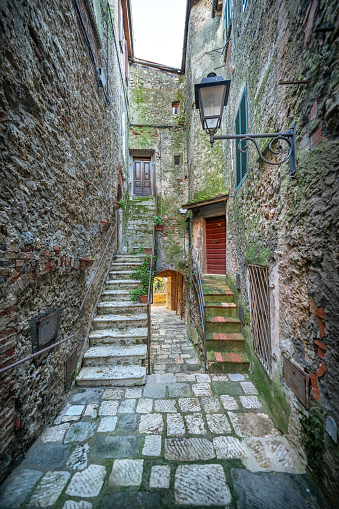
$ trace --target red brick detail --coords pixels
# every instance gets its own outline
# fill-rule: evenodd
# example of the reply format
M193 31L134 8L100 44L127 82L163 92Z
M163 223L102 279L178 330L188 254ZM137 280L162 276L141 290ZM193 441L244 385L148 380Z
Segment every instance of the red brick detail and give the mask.
M310 372L309 374L311 382L312 388L312 395L314 399L319 400L320 400L320 393L318 381L316 374Z
M225 323L226 322L225 317L217 317L218 324L219 323Z
M211 323L218 323L218 317L211 317Z
M321 339L322 338L326 336L325 329L325 325L324 321L320 318L318 316L318 320L317 318L319 329Z
M313 398L319 401L320 401L320 390L316 389L315 388L312 392Z
M213 333L213 338L214 340L218 340L221 339L220 335L217 333Z
M312 107L311 112L311 116L310 114L311 120L312 120L316 118L317 117L318 109L318 102L316 98L315 100Z
M321 141L322 137L322 131L320 126L315 132L313 132L310 138L311 142L311 148L313 148Z
M327 346L322 342L318 340L317 339L314 343L321 349L325 351L327 350Z
M241 363L241 359L239 355L236 353L230 353L229 355L232 362L237 363Z
M219 335L221 340L225 340L229 339L228 335L225 333L220 333Z
M221 353L217 352L215 352L215 357L217 362L223 362L223 359Z
M319 367L316 372L317 377L323 377L327 370L325 363L322 361Z
M308 16L307 20L307 24L304 31L305 32L304 47L305 47L310 34L312 29L315 13L317 5L317 0L313 0Z

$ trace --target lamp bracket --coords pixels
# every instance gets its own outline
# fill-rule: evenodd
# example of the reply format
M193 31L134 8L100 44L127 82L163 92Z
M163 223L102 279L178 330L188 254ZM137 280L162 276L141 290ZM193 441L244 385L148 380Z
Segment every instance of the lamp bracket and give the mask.
M249 149L249 142L242 146L243 142L251 141L255 146L260 158L265 162L271 165L279 165L289 160L289 175L293 177L296 171L295 164L295 137L294 130L295 126L293 125L288 132L253 134L246 133L238 135L234 135L214 136L214 132L209 131L210 137L210 142L213 147L214 140L228 140L232 139L239 140L237 147L241 153L246 153ZM279 155L282 153L283 147L279 142L283 142L287 143L289 150L288 154L282 161L274 162L267 160L262 153L255 138L272 138L268 146L269 151L274 155Z

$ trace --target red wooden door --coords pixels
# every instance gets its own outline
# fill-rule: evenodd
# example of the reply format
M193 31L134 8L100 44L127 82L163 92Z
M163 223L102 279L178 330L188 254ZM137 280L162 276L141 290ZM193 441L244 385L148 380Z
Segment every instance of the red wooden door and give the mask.
M226 274L226 220L225 216L221 216L213 218L206 219L206 246L207 268L207 274Z
M134 195L141 196L152 196L151 179L151 160L134 160Z

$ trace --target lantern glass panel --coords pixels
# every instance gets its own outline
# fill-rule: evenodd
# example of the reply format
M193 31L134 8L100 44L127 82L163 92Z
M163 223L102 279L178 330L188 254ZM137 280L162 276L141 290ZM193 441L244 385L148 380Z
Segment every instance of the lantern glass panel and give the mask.
M217 118L221 118L222 112L222 108L224 107L224 103L225 85L219 85L221 86L204 87L200 88L200 94L201 102L200 106L203 110L204 119L212 117Z

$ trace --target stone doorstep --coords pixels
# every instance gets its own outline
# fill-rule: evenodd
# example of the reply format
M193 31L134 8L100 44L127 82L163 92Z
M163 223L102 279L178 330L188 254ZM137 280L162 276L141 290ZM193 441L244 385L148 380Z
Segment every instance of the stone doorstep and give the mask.
M129 386L144 385L146 382L146 367L132 366L128 367L116 366L112 367L108 366L103 366L101 367L83 367L77 377L77 385L90 387L101 386Z
M136 286L140 284L140 282L139 280L127 279L123 279L117 280L119 279L110 280L112 279L107 279L105 283L107 285L119 285L120 288L120 286L129 285Z

